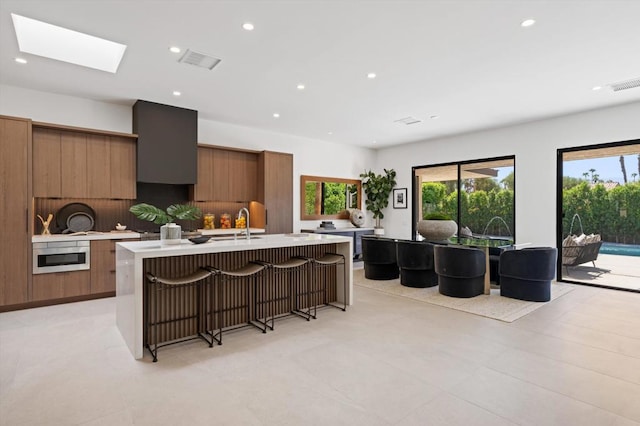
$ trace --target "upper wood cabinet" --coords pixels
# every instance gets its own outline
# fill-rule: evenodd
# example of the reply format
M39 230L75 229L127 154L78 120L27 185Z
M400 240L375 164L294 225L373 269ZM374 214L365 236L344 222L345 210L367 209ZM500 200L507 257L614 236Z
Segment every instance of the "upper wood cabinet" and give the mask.
M229 195L228 201L251 201L257 199L257 184L258 186L257 173L258 155L254 153L235 151L229 151L228 155L229 171L228 187Z
M110 184L111 198L118 199L136 199L136 141L129 138L116 136L109 136L110 170L109 174L110 180Z
M198 183L194 185L193 196L193 201L248 201L255 200L257 196L257 173L258 153L213 147L198 146Z
M62 197L61 184L61 132L47 129L33 128L33 197L43 198L47 197L58 198Z
M3 233L0 242L0 250L2 254L0 258L0 306L4 306L24 303L28 301L28 284L31 270L30 215L31 196L29 184L29 176L31 140L31 124L30 120L7 117L0 117L0 192L3 197L3 201L0 205L0 221L3 225Z
M112 135L107 132L97 132L69 130L63 128L33 127L33 177L34 197L43 198L91 198L136 199L136 181L135 170L136 152L135 139L127 136Z
M261 182L258 186L257 200L264 204L265 214L265 226L266 232L271 234L284 233L291 233L293 229L293 154L264 151L259 155L258 168L258 180Z

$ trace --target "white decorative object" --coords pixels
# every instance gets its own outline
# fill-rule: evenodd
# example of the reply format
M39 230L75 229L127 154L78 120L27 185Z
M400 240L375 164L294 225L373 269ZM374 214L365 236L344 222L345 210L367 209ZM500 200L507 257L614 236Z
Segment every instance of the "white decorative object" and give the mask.
M374 228L374 235L379 236L383 236L385 233L384 228L380 227L382 228Z
M358 209L352 209L350 212L350 220L353 225L357 227L360 227L364 225L365 221L365 216L362 210Z
M160 227L161 245L171 245L180 244L182 235L181 230L181 226L174 223L168 223Z
M418 222L418 233L424 238L429 241L443 241L448 239L457 233L457 225L455 221L451 220L422 220Z

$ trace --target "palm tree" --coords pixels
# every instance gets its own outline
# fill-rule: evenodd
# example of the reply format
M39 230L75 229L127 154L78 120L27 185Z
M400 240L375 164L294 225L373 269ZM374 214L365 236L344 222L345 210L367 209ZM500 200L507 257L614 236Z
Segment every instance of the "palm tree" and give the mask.
M627 184L627 176L625 164L624 157L623 155L620 155L619 159L621 167L622 175L623 173L624 184Z

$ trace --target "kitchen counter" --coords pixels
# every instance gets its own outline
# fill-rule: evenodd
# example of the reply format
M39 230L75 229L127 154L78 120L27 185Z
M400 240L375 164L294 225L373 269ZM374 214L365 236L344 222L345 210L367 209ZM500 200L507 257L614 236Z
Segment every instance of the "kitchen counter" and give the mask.
M116 242L116 320L117 326L135 359L143 358L143 340L145 323L143 318L144 306L144 273L154 267L172 271L177 276L193 272L194 268L201 266L236 265L231 267L239 267L248 261L257 259L284 258L294 255L316 256L331 251L345 255L347 274L346 292L342 273L337 273L334 281L336 301L351 304L353 291L352 252L353 238L327 234L278 234L253 237L249 240L243 239L214 240L201 244L194 244L185 239L179 244L162 246L159 241Z
M68 241L93 240L136 239L140 239L140 234L132 231L116 231L104 232L90 231L90 233L80 235L64 234L36 235L32 236L32 243L43 242L55 242Z

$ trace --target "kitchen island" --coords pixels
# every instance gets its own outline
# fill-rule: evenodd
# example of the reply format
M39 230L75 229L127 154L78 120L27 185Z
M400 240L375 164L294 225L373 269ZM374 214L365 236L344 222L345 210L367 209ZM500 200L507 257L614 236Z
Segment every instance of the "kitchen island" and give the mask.
M294 256L318 257L328 252L335 252L345 256L348 280L345 293L342 273L338 273L330 279L329 300L352 305L352 238L340 236L317 234L279 234L239 239L212 240L203 244L195 244L183 239L180 244L163 246L157 241L121 242L116 244L116 320L117 326L134 358L139 359L143 357L145 324L144 279L146 273L175 277L188 274L203 266L209 266L228 269L238 268L253 260L261 260L269 262L282 262ZM178 338L183 337L176 334L169 338ZM277 284L266 282L267 286ZM226 322L225 326L235 325Z

